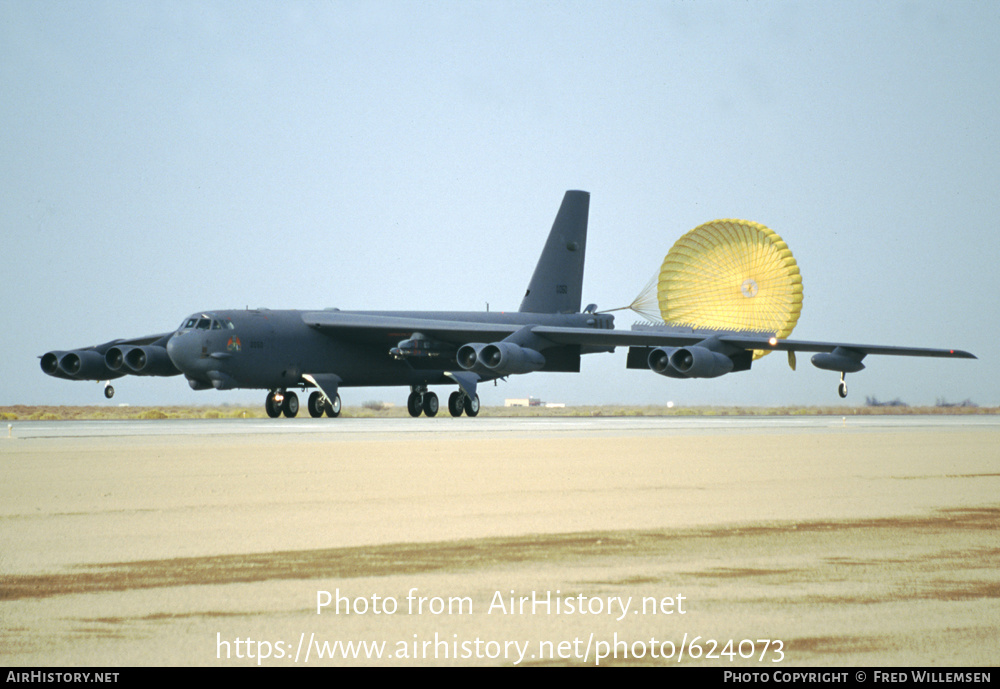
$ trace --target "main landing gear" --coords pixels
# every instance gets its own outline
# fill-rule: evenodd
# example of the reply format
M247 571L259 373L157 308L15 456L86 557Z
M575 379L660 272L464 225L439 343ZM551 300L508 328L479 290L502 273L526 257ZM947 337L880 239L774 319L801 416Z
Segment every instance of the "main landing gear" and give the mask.
M434 417L437 413L439 409L439 402L436 393L426 391L426 385L419 388L411 388L411 392L407 401L407 407L409 414L413 417L418 417L424 412L428 417Z
M325 394L319 391L313 391L310 396L307 404L310 415L314 418L320 418L324 413L331 418L335 418L339 416L341 412L341 398L337 393L332 401L327 398Z
M283 414L288 418L292 418L297 415L299 408L298 396L293 392L280 391L272 391L267 395L265 403L265 408L267 415L271 418L277 418Z
M426 386L412 388L407 401L408 412L413 417L419 417L422 413L429 417L435 416L439 410L439 402L437 394L426 390ZM463 412L472 417L478 416L480 405L478 394L471 398L466 395L462 390L451 393L448 403L449 413L454 417L461 416Z
M454 418L460 416L464 411L467 416L472 417L477 416L480 410L480 401L478 395L469 398L463 391L459 390L452 393L449 398L449 411Z
M282 390L270 391L266 398L265 407L267 414L270 418L277 418L283 414L286 418L294 418L299 412L299 401L296 393ZM320 418L324 413L329 417L334 418L339 416L341 412L341 400L338 393L331 402L322 392L315 391L310 395L307 405L310 415L314 418Z
M265 409L269 418L277 418L283 415L288 418L294 418L299 412L299 398L295 392L284 390L271 390L265 399ZM411 387L411 392L408 398L407 406L410 416L417 417L423 414L429 417L435 417L439 410L439 400L436 394L427 390L426 386ZM312 391L308 399L307 408L311 417L319 418L325 415L332 418L340 416L342 407L339 393L331 401L322 391ZM477 416L480 410L480 402L478 394L470 398L463 390L458 390L449 395L448 408L450 415L457 418L463 414L472 417Z

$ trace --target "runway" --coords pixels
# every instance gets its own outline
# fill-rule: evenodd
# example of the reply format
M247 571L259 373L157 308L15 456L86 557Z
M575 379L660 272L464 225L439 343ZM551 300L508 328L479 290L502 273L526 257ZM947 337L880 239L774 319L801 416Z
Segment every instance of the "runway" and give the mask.
M536 433L540 431L582 433L604 432L629 433L641 432L726 433L749 431L851 429L855 430L1000 427L1000 417L993 415L876 415L830 416L803 415L799 416L683 416L661 417L618 416L562 417L501 417L414 419L409 418L265 419L131 420L73 421L10 421L10 435L17 438L124 437L144 436L280 434L346 436L356 434L397 434L402 433L433 434Z
M774 667L806 665L994 665L1000 658L1000 576L995 565L1000 549L1000 419L994 416L882 417L480 418L401 419L17 422L0 444L0 605L4 621L0 657L5 665L391 665L674 664Z

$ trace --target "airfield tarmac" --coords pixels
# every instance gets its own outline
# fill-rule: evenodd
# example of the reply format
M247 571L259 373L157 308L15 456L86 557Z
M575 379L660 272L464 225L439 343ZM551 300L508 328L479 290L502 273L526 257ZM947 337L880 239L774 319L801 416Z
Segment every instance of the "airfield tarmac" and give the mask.
M17 666L244 665L707 665L766 669L810 665L918 666L995 665L1000 661L1000 421L999 417L491 418L398 419L15 422L0 448L0 664Z

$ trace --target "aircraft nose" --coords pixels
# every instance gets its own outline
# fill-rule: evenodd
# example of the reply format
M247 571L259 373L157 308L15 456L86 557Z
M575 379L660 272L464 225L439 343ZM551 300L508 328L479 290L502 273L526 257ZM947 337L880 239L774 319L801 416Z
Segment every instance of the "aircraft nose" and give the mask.
M195 337L189 332L179 332L170 337L166 345L168 357L178 369L189 376L198 372L197 362L199 358L198 353L198 344Z

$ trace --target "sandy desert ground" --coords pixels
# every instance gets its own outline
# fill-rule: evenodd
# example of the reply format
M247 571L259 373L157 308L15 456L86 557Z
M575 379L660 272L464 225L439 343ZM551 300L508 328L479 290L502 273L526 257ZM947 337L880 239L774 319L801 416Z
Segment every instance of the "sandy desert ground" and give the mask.
M710 665L767 668L813 665L917 666L996 665L1000 659L1000 419L982 418L722 420L644 419L480 419L103 422L21 423L0 444L0 663L13 666L248 665Z

